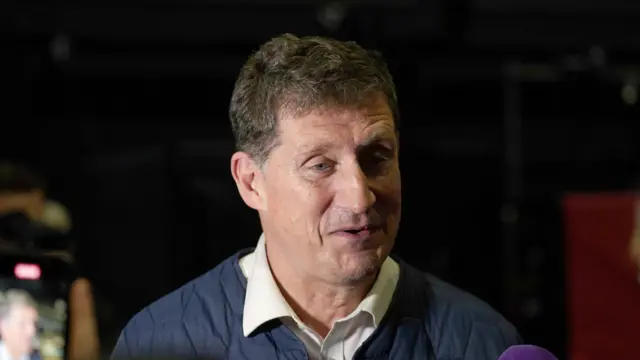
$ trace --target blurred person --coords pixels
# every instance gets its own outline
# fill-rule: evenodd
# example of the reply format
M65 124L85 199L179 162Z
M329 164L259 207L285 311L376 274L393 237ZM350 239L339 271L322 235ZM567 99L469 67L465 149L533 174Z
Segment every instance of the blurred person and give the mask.
M86 279L81 278L74 282L70 293L69 324L67 353L68 353L67 359L72 360L92 360L100 358L100 341L98 333L97 319L95 313L93 296L90 284ZM1 328L0 326L0 343L3 343ZM0 305L0 315L3 313ZM2 360L9 359L3 356Z
M631 238L629 246L629 251L632 261L634 261L638 268L638 281L640 284L640 195L636 201L634 215L634 227Z
M66 208L61 204L46 198L44 180L26 166L9 162L0 162L0 217L7 216L17 213L26 215L27 219L64 233L68 232L71 227L71 218ZM79 279L73 284L70 294L68 345L67 350L69 360L91 360L100 358L100 340L98 336L98 325L94 303L94 298L90 284L86 279ZM0 251L15 248L16 243L7 241L0 236ZM50 251L51 254L71 261L71 255L69 251Z
M395 86L382 57L353 43L318 37L298 37L288 34L271 39L249 58L237 79L230 104L230 118L238 151L231 157L231 172L243 201L258 212L263 232L255 249L244 249L195 280L148 306L128 322L113 352L112 358L166 357L228 359L440 359L495 360L506 348L521 341L515 328L487 304L477 298L407 264L396 257L389 256L397 234L401 212L401 184L399 164L398 109ZM425 234L416 234L416 241L428 241Z
M613 359L634 359L638 357L636 342L640 329L640 286L638 282L638 266L634 260L637 232L638 198L636 193L599 193L579 194L573 193L565 196L563 202L566 234L567 300L568 351L572 359L580 360Z
M12 289L5 292L0 300L0 360L39 360L40 356L35 352L33 346L37 331L38 312L36 303L28 293L21 290Z

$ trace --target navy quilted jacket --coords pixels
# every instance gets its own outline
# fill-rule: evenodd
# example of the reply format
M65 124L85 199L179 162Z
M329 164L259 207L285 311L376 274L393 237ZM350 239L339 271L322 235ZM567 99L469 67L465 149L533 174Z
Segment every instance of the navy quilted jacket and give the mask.
M150 305L132 318L121 334L112 355L112 359L149 358L168 358L226 360L279 360L308 359L304 345L278 320L267 323L248 337L242 335L242 321L246 282L239 265L239 258L253 250L247 249L231 257L210 271ZM496 360L507 347L522 342L515 328L487 304L431 275L422 272L397 259L400 265L400 277L390 308L378 328L356 353L353 359L442 360Z

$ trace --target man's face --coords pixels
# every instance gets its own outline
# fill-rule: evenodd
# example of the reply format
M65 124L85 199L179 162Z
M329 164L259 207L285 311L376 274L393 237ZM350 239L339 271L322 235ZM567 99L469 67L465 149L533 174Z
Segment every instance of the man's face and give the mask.
M270 235L269 244L278 248L300 271L329 282L347 284L356 283L366 277L375 274L393 246L398 229L401 211L401 183L398 159L398 140L392 114L385 101L380 101L361 109L339 109L312 113L299 117L283 116L279 121L279 145L272 150L264 170L264 207L260 210L264 231Z
M13 305L6 317L0 321L0 335L4 344L12 351L25 355L30 354L32 347L32 340L36 333L36 323L38 319L38 313L33 307L24 305Z

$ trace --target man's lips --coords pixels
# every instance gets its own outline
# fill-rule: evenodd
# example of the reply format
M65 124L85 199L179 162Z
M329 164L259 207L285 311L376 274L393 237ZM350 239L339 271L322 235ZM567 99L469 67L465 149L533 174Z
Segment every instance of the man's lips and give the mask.
M333 234L339 235L353 240L362 240L366 239L378 231L381 230L381 226L377 225L365 225L363 226L353 226L342 228L333 232Z

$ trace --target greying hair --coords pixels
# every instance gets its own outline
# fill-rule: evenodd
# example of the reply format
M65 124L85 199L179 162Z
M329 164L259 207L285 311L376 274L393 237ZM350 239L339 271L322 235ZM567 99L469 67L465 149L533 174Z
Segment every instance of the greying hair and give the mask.
M397 123L398 119L397 96L393 80L381 55L376 52L366 50L354 42L344 42L322 37L306 37L300 38L290 34L285 34L272 39L260 47L248 60L243 67L236 82L230 104L229 113L237 150L249 153L255 161L261 164L265 162L271 149L277 145L278 135L277 118L284 114L296 116L302 115L311 111L335 108L354 108L367 105L382 95L387 102Z
M9 314L13 306L20 305L28 307L37 308L37 304L36 303L29 293L23 290L15 289L11 289L3 293L0 293L0 321L4 320Z

